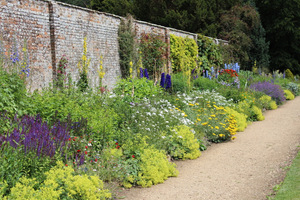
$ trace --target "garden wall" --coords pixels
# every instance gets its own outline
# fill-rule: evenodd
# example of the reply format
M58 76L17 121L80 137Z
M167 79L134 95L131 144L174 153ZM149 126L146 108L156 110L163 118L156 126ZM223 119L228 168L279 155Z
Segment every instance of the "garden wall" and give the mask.
M31 90L40 89L52 83L53 79L56 75L56 67L60 59L64 54L69 60L69 64L66 72L71 74L73 81L77 80L79 76L77 65L81 58L83 53L83 42L85 35L87 38L87 57L91 59L88 74L91 86L97 86L99 82L98 72L99 66L100 56L103 55L103 67L106 73L104 77L103 84L108 86L108 88L112 88L121 74L119 64L118 41L118 28L122 18L119 16L95 11L66 4L50 0L1 0L0 7L0 38L2 34L5 55L9 56L15 40L19 46L18 49L21 53L24 39L28 41L28 50L30 57L30 65L31 71L28 80L28 84ZM141 33L156 33L164 35L167 42L169 43L169 35L174 34L178 36L197 39L197 34L191 33L140 21L135 21L135 28L139 37Z

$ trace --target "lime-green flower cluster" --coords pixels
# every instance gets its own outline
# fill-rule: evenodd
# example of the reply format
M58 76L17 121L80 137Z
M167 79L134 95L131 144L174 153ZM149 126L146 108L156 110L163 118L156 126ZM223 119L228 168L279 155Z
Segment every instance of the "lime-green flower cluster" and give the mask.
M198 158L201 154L200 150L199 149L199 144L194 134L192 129L187 126L183 125L172 127L168 134L163 134L162 136L162 140L167 152L172 158L185 160L186 159L194 159Z
M22 177L19 181L11 190L11 194L3 199L12 199L35 200L44 199L44 200L67 199L80 199L89 200L104 199L111 198L111 193L103 189L103 182L99 178L95 176L81 175L75 175L73 167L66 167L63 163L59 161L56 166L49 171L45 173L46 177L45 181L41 184L37 182L35 178L29 179L31 178Z
M267 95L264 95L258 99L258 104L263 108L261 109L272 110L277 109L277 105L275 101L274 100L273 101L271 97Z
M284 90L284 95L286 98L286 100L293 100L295 97L293 93L289 90Z
M169 177L178 175L178 171L175 164L169 162L164 152L157 149L153 147L148 147L148 148L141 150L139 157L135 156L132 157L131 160L137 160L138 166L137 174L133 173L127 176L123 183L123 187L130 188L134 185L139 185L143 187L149 187L158 183L162 183Z

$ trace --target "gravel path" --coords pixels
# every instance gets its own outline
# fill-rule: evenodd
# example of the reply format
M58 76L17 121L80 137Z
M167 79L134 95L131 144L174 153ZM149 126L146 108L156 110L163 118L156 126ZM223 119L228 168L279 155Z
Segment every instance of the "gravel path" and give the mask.
M171 178L162 184L156 185L149 188L133 188L122 192L119 196L125 196L129 200L187 200L185 199L197 200L263 200L271 193L274 186L282 181L286 171L284 167L289 165L299 149L300 139L300 97L295 98L295 100L289 101L275 110L265 112L265 121L255 122L248 126L245 131L237 134L237 139L229 142L213 145L203 152L200 159L176 162L179 172L179 176L175 178Z

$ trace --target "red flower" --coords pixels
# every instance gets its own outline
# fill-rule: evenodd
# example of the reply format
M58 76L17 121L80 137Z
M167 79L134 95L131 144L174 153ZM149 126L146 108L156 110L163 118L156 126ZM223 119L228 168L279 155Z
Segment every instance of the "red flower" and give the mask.
M92 141L89 141L89 143L92 143Z
M85 146L86 150L88 147L89 146Z
M89 152L85 151L85 155L86 154Z
M120 147L121 146L117 146L116 149L119 149Z
M78 154L81 150L79 150L81 149L77 150Z
M72 138L67 139L70 141L71 139Z
M69 166L67 164L64 166Z
M134 154L133 156L132 154L132 158L135 158Z
M118 145L118 141L117 143L114 144Z
M53 137L53 140L55 140L55 137Z
M96 157L95 162L97 162L98 161Z

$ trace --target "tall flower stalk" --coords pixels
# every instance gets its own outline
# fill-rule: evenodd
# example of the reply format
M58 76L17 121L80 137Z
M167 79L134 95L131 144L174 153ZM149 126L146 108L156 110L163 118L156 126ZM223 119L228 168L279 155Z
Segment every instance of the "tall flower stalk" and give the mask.
M87 76L88 68L90 64L90 59L87 58L87 41L86 43L87 37L84 38L83 49L83 54L79 63L78 61L78 67L80 75L80 77L78 83L78 87L79 87L81 91L85 91L88 87L88 80Z
M99 78L99 86L101 89L103 81L103 80L105 73L103 67L103 57L101 54L100 59L100 64L98 72Z

